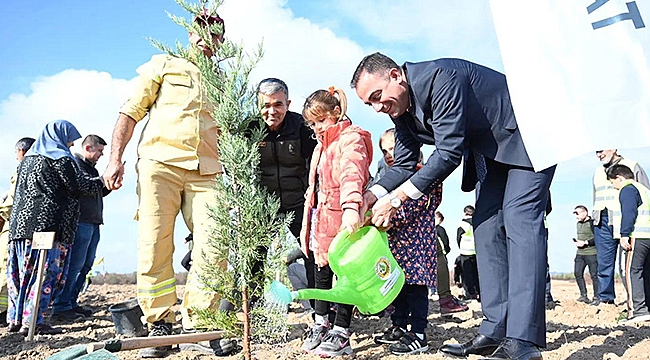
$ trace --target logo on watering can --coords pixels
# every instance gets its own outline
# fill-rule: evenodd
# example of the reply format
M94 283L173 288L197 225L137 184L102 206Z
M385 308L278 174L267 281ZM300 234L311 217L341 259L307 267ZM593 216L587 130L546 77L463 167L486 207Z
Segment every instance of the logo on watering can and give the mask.
M390 263L386 257L380 257L377 261L375 265L375 270L376 274L381 280L385 280L389 278L390 277L391 269Z

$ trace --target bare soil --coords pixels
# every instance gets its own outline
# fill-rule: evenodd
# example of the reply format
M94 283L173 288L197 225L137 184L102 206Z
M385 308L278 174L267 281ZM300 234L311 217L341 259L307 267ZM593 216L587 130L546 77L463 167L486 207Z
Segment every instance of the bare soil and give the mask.
M574 360L601 359L650 359L650 323L631 326L618 325L616 319L623 306L607 305L593 306L576 302L578 292L574 281L553 280L553 296L561 303L553 310L547 311L547 348L543 353L544 359L570 359ZM52 336L37 336L33 342L27 342L20 334L8 334L5 328L0 329L0 358L5 359L43 359L69 346L107 340L116 337L115 330L108 308L112 304L135 297L135 285L93 285L81 298L82 304L95 310L93 316L82 322L71 324L54 324L64 329L64 334ZM391 324L389 318L370 317L354 318L352 325L352 346L355 352L343 359L450 359L437 351L443 344L449 342L465 342L474 336L481 321L480 303L470 302L470 311L448 318L440 317L438 302L431 299L430 304L429 326L426 333L430 349L426 354L398 357L390 354L387 347L375 344L373 339ZM253 345L255 359L319 359L318 356L307 354L301 351L301 335L310 324L310 316L299 317L300 309L292 308L288 315L288 321L293 329L286 344L278 345ZM178 351L166 358L188 360L220 358L215 356L186 351ZM138 350L116 353L122 359L139 359ZM617 283L617 292L620 301L625 290ZM240 359L240 354L219 359ZM470 360L476 360L478 356L469 356Z

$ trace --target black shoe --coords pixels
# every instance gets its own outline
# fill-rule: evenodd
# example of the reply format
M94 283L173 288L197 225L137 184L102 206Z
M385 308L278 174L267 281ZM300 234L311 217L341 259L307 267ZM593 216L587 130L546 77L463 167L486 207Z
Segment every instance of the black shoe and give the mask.
M8 326L7 317L7 311L3 311L1 312L0 313L0 327L6 327Z
M85 308L81 306L78 306L72 309L72 310L77 313L83 315L84 317L88 317L92 316L93 312L91 309Z
M159 358L166 357L170 353L172 349L171 345L168 346L152 347L140 350L140 358ZM156 336L167 336L172 334L172 324L166 323L162 319L150 325L149 337Z
M540 350L532 343L526 341L515 339L510 339L506 338L501 343L497 349L490 355L481 360L500 360L504 359L519 360L542 360L542 356Z
M382 336L375 337L374 341L378 344L395 344L399 342L401 338L406 334L400 327L396 326L392 326L386 330Z
M591 303L591 302L587 296L585 295L581 295L577 300L577 302L582 302L587 304Z
M53 312L52 316L52 320L58 322L72 323L85 320L85 316L82 314L76 312L72 309L68 310L59 312Z
M7 332L11 333L20 332L18 331L22 328L22 324L21 323L13 324L10 323L7 327Z
M43 323L41 324L36 324L35 329L35 335L55 335L63 333L63 329L53 327L48 324ZM27 336L29 331L29 326L24 326L20 328L19 333L24 336ZM26 325L28 324L23 324Z
M500 341L495 339L490 338L481 334L479 334L471 340L463 344L446 344L441 347L440 351L447 354L457 356L467 356L471 354L480 355L487 355L491 354L496 350L500 343Z
M554 310L556 306L557 305L555 301L551 300L545 302L545 309L548 310Z
M615 305L615 301L613 300L602 300L598 298L594 298L590 305L597 306L601 305L599 304L604 304Z

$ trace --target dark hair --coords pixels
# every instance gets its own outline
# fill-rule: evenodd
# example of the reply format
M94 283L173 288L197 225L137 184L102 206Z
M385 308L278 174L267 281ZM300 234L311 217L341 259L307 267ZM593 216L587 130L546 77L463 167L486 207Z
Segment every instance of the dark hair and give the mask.
M442 213L440 211L436 211L435 214L435 216L438 216L440 218L441 222L444 221L444 217Z
M586 212L588 212L588 210L586 206L582 205L577 205L574 209L574 210L579 209L581 209L585 211Z
M82 143L82 145L89 145L93 146L100 145L107 145L106 141L99 136L98 135L90 134L85 137Z
M16 151L17 150L28 151L31 147L35 141L35 139L30 137L22 137L24 138L19 139L15 146Z
M383 132L379 139L379 146L380 150L383 150L382 145L382 141L384 137L390 134L392 134L394 137L395 132L395 128L389 128Z
M212 25L217 24L221 25L221 35L225 34L225 24L223 19L216 13L213 16L208 9L203 9L202 13L195 15L194 22L205 28L210 28Z
M624 165L618 164L616 164L607 169L606 174L607 172L607 178L610 179L614 179L618 176L620 176L626 179L634 179L634 174L632 170L628 167Z
M352 79L350 83L351 88L356 88L359 78L363 72L367 72L370 74L375 74L387 75L388 71L394 68L400 69L398 64L393 60L389 57L378 52L365 56L361 61L357 67L353 75Z
M474 206L470 205L466 205L463 210L466 215L473 215L475 211L475 210Z

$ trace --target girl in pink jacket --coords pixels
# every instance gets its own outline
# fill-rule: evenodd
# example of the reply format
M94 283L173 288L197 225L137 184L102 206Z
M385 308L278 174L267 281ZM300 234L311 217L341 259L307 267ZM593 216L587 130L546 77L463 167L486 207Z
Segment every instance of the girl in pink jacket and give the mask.
M315 259L315 288L320 289L331 289L334 274L329 266L328 255L329 246L336 235L343 227L353 231L359 226L361 219L362 194L370 177L369 168L372 158L372 142L370 133L351 123L350 119L345 115L347 107L347 98L342 90L330 86L329 90L319 90L311 94L306 100L303 111L303 117L313 129L319 141L312 156L301 236L302 251L306 254L312 249ZM352 316L353 305L338 304L335 320L332 329L327 316L330 306L329 302L315 300L315 323L306 336L302 349L324 356L338 356L352 353L349 337L349 328Z

